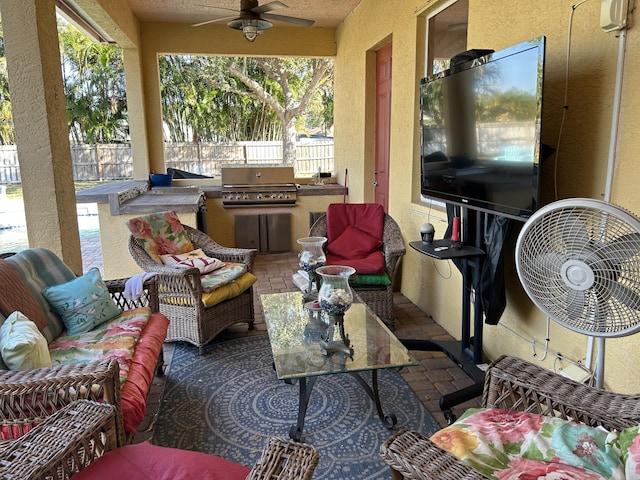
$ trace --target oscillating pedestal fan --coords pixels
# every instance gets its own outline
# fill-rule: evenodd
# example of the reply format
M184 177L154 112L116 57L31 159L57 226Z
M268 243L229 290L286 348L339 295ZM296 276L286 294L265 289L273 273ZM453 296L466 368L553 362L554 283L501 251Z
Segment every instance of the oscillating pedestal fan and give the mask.
M583 198L572 198L554 202L540 209L528 219L518 237L516 247L516 263L518 275L527 294L536 305L553 320L569 329L598 339L596 367L596 386L602 389L604 364L604 338L609 337L620 337L632 334L640 329L640 220L622 208L599 200Z

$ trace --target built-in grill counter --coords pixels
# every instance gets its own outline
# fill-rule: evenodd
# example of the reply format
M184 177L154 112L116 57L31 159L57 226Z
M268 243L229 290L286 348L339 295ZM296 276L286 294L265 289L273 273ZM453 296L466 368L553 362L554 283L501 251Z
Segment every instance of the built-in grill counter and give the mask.
M281 243L269 250L269 246L256 248L268 251L282 251L286 246L290 250L297 250L297 239L308 235L310 219L325 211L329 203L338 203L348 199L346 189L333 178L323 178L323 184L319 184L315 178L294 178L292 184L289 173L287 177L278 177L275 183L288 185L289 198L277 199L279 193L275 192L275 199L259 203L250 202L233 206L223 199L222 178L174 179L171 187L150 187L149 181L116 181L76 193L77 203L98 203L98 208L105 278L118 278L130 276L141 271L130 256L127 245L129 233L125 223L131 218L149 213L170 210L176 211L183 223L204 231L222 246L236 247L237 243L235 228L237 215L270 215L269 220L282 219L278 214L287 214L289 221L289 238L284 248ZM262 167L262 171L271 169L280 167ZM254 242L263 240L259 238L248 238ZM276 225L275 229L280 231L283 227ZM286 195L279 187L279 192Z

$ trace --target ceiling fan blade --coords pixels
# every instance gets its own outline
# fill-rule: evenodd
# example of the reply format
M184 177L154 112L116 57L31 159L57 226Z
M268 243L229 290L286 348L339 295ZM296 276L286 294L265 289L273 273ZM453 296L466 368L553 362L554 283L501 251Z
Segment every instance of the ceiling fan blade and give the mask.
M589 244L589 235L585 224L580 218L573 214L564 211L560 213L557 222L562 231L562 237L566 247L570 250L581 250Z
M197 27L213 23L224 22L237 18L237 15L233 15L235 16L224 17L206 21L191 25L193 27Z
M263 14L262 17L266 19L284 22L307 27L312 26L316 21L294 17L286 16L271 14Z
M614 259L619 264L640 253L640 233L632 233L620 236L602 247L598 251L598 255L603 258Z
M568 317L573 320L579 319L582 315L584 310L585 304L585 292L580 290L570 289L567 294L567 302L566 309Z
M251 12L261 14L280 9L284 8L288 8L288 6L279 1L273 1L251 9Z

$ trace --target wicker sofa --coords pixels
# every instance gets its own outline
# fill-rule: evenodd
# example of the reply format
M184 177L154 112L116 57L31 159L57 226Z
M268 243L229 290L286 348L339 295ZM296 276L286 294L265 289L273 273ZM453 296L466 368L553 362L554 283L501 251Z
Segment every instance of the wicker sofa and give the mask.
M510 356L503 356L492 363L487 371L482 401L484 407L496 408L541 414L548 417L557 417L595 427L601 426L610 432L640 425L640 395L618 394L604 391L575 382L524 360ZM447 451L440 448L429 439L416 432L403 430L388 439L381 447L380 453L391 469L394 479L428 479L439 480L448 479L457 480L486 479L486 477Z
M38 480L43 479L66 480L73 476L78 479L127 478L137 478L136 469L145 468L144 474L153 474L156 479L211 478L206 472L210 471L214 473L220 469L224 478L235 478L283 480L310 480L319 459L318 451L312 446L273 438L266 443L260 459L246 476L248 468L211 455L153 446L147 443L127 446L117 449L116 410L113 406L85 400L80 400L68 405L43 421L40 425L19 439L12 441L0 454L0 478L11 480ZM151 468L159 470L159 475L151 472ZM237 472L238 476L234 476L231 471Z
M116 412L118 445L130 440L145 417L147 395L152 385L154 374L162 369L162 347L169 320L158 312L156 286L153 279L147 279L142 294L135 302L124 297L125 279L105 281L101 288L105 299L111 299L113 305L122 310L123 314L97 325L85 333L70 335L60 317L42 294L49 286L65 285L88 276L78 277L51 251L39 248L26 250L0 259L0 272L4 280L0 291L1 325L12 311L31 312L27 317L41 315L48 321L40 331L50 353L52 366L43 368L9 369L3 365L0 369L0 424L2 440L7 441L20 437L52 413L75 400L83 398L115 405ZM123 375L125 366L127 374Z

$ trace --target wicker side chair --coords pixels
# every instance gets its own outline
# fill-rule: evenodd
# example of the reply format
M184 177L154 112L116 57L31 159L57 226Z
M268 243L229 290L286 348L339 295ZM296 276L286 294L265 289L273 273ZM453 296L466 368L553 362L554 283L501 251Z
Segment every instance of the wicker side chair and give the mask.
M249 288L239 295L207 308L201 301L203 293L199 269L182 269L157 263L130 235L129 242L129 250L136 263L146 272L155 273L158 286L160 312L167 316L170 322L166 341L186 341L198 347L200 355L204 353L204 348L212 339L231 325L242 322L247 322L252 330L254 321L253 288ZM183 225L194 247L201 249L209 256L217 258L224 262L246 263L248 272L252 272L257 249L230 248L221 246L207 235L194 228Z
M391 280L391 284L387 286L354 286L353 289L358 295L381 320L393 331L395 320L393 309L393 293L396 283L395 279L400 259L406 252L400 228L393 218L385 213L383 229L383 243L382 247L385 263L385 271ZM327 218L324 214L316 220L310 229L309 236L327 236Z
M11 480L39 480L45 478L55 480L67 480L88 466L109 451L118 447L116 431L116 412L113 406L85 400L81 400L68 405L48 418L24 436L10 443L0 454L0 478ZM251 480L310 480L319 460L319 454L316 448L310 445L292 442L272 437L263 448L262 455L247 478Z
M608 430L619 430L640 424L640 393L635 395L611 393L578 383L519 358L504 355L493 362L486 373L482 402L483 407L497 408L534 413L580 422L590 426L601 426ZM380 454L390 467L395 480L401 479L466 480L487 478L448 452L441 449L428 439L416 432L403 430L391 437L381 446Z

